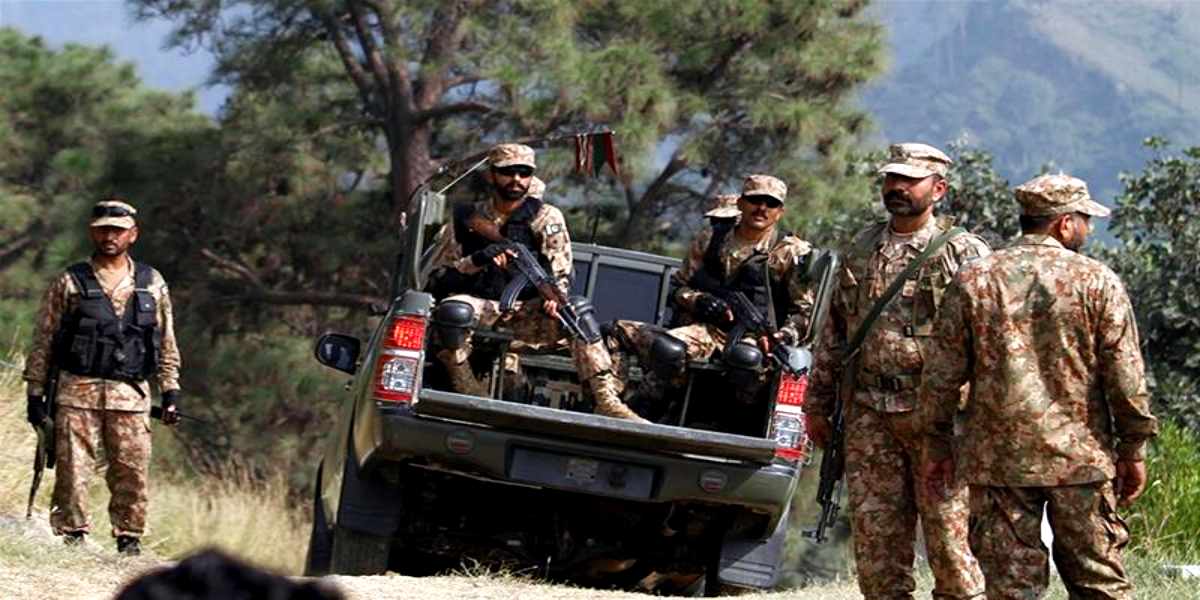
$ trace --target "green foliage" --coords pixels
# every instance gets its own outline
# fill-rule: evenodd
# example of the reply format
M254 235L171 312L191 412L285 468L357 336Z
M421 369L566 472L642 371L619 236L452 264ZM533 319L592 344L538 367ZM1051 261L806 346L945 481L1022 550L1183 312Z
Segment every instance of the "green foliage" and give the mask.
M1126 190L1116 198L1116 208L1110 229L1121 243L1120 247L1107 251L1105 258L1123 278L1138 317L1145 355L1152 380L1152 393L1156 413L1178 419L1196 431L1200 431L1200 265L1195 258L1195 249L1200 246L1200 148L1191 148L1177 154L1170 153L1167 141L1153 137L1145 143L1159 154L1147 164L1141 173L1120 175Z
M1146 491L1133 507L1134 513L1129 519L1135 552L1172 557L1174 561L1194 563L1200 559L1200 541L1195 537L1200 528L1200 435L1167 419L1156 437L1151 441L1146 462L1149 482Z
M1018 206L1013 197L1009 182L998 173L994 165L994 158L990 153L974 149L962 142L956 142L949 145L955 164L949 175L949 182L952 191L948 200L944 200L947 214L954 216L958 224L984 238L992 248L997 248L1006 240L1019 233Z
M299 96L301 106L314 107L314 121L372 136L359 148L388 147L388 165L376 176L390 188L378 200L376 211L387 214L404 205L411 190L439 167L452 166L498 140L616 129L625 177L594 184L590 202L623 207L624 217L604 224L600 238L631 245L679 242L668 231L673 224L691 221L713 192L737 189L743 176L754 171L774 171L805 191L817 211L841 205L843 188L826 175L844 171L855 141L866 127L866 116L845 101L856 87L879 71L882 51L880 27L863 16L861 0L824 0L801 3L684 0L570 2L563 0L485 1L457 3L349 0L345 2L244 0L225 3L180 3L167 0L130 0L140 17L175 19L178 42L211 41L219 61L218 76L246 92L277 94L315 81L303 64L341 65L344 71L340 84L327 70L319 80L323 94ZM544 148L539 161L544 180L566 177L572 157L565 141Z

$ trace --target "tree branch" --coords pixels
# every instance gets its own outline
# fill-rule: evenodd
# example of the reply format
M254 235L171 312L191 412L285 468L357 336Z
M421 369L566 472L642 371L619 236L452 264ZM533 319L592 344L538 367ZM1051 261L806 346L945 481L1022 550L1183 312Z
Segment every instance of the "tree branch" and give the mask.
M220 256L208 248L201 248L199 252L202 256L215 264L220 268L237 276L257 288L265 289L265 285L261 280L248 266L241 262L236 260Z
M367 23L359 0L347 0L347 5L350 11L353 23L358 39L358 43L376 81L382 90L392 90L392 82L390 74L375 43L371 29Z
M317 16L323 23L334 43L345 69L358 90L365 109L369 112L375 112L377 116L383 117L377 107L372 100L372 89L367 75L355 55L339 23L333 16L326 13L322 13Z
M430 108L426 110L422 110L413 115L412 119L415 124L420 124L429 121L466 113L481 113L486 114L503 112L501 108L486 102L474 101L463 101Z

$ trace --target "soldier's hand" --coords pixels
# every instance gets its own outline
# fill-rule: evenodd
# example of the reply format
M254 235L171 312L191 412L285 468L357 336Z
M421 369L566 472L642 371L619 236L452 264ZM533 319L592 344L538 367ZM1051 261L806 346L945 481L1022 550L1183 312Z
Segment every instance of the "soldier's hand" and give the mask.
M496 243L475 252L470 255L471 261L476 267L482 267L494 264L502 268L506 265L508 255L508 251L503 244Z
M554 300L543 300L542 309L546 314L553 318L558 319L559 303Z
M162 394L162 400L161 404L162 410L162 414L161 421L166 425L171 426L179 423L180 419L179 412L179 398L180 394L179 390L170 390Z
M1118 500L1118 506L1127 507L1131 505L1140 497L1146 486L1147 475L1144 461L1120 460L1116 462L1116 477L1113 482L1114 490Z
M727 303L713 294L703 293L696 298L694 305L697 319L702 322L717 325L725 324L733 320L732 311Z
M828 417L824 415L810 414L805 414L808 436L818 448L825 448L829 442L832 434L832 429Z
M928 493L932 496L938 498L947 498L955 486L955 462L951 457L935 462L927 462L920 468L920 478Z
M27 398L27 420L32 426L37 427L41 425L48 417L48 408L45 399L41 396L29 395Z

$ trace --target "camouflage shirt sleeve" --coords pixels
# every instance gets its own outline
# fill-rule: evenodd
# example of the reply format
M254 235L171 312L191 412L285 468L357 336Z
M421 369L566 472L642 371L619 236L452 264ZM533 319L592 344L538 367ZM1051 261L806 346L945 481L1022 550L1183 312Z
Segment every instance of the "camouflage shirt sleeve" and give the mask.
M69 274L64 272L55 277L51 282L42 301L35 321L32 341L26 360L23 378L27 383L27 395L43 396L51 362L53 338L60 326L63 316L69 308L71 294Z
M455 238L453 223L445 223L435 236L432 246L431 271L432 277L436 278L448 270L456 270L469 275L481 271L482 267L476 267L469 257L462 256L462 246Z
M1150 414L1149 405L1150 401L1136 323L1130 302L1123 286L1115 274L1105 268L1104 291L1100 296L1100 324L1098 328L1098 357L1103 390L1110 407L1117 444L1115 450L1119 460L1145 460L1145 440L1157 433L1157 420Z
M686 311L693 311L694 303L700 292L689 287L689 283L696 272L703 269L704 255L713 234L712 227L707 227L697 235L681 265L681 269L672 276L672 282L676 287L674 298L679 307Z
M181 356L179 352L175 335L172 304L167 284L159 272L154 270L151 291L157 298L158 312L157 316L161 333L157 374L160 391L164 392L180 389L179 378L179 371L181 364Z
M541 245L540 252L549 262L551 273L560 289L565 294L569 294L573 269L573 258L569 234L565 219L561 211L557 208L545 203L543 207L531 222L535 235L539 237Z
M947 290L936 320L928 357L924 362L919 393L918 410L923 411L920 416L925 428L924 459L928 462L940 461L952 457L953 420L962 400L961 388L967 381L973 360L973 349L967 303L961 284L962 278L956 278Z

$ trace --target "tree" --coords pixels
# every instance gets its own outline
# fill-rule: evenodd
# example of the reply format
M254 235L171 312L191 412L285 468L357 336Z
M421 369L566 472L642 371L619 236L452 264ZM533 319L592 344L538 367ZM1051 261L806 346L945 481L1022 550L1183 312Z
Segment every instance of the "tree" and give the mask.
M38 37L26 37L12 28L0 28L0 117L0 241L0 273L18 264L32 265L36 272L61 268L84 252L82 235L90 205L102 195L119 194L132 198L136 205L141 197L167 194L192 169L186 165L205 152L213 129L204 118L191 112L193 101L191 95L173 95L144 89L130 64L118 64L108 48L96 49L69 44L60 50L51 49ZM6 281L6 292L21 296L45 283L40 277L15 277Z
M338 62L343 70L341 86L330 80L323 116L338 131L356 128L379 136L387 150L387 208L394 216L421 182L462 157L477 154L490 143L510 139L537 139L615 128L623 148L622 177L597 191L597 201L618 202L627 218L610 229L612 237L626 245L642 239L661 222L689 216L715 191L734 189L749 171L776 171L786 175L839 171L854 138L866 127L867 119L843 100L880 68L882 38L879 26L862 16L865 0L823 0L804 2L671 0L619 1L518 0L513 2L482 0L231 0L224 2L184 3L169 0L129 0L140 17L176 19L176 43L209 45L218 57L217 80L260 91L298 83L293 65L314 59ZM564 175L570 161L564 143L542 154L550 177Z
M1150 375L1156 413L1177 418L1195 431L1200 431L1200 263L1196 259L1195 249L1200 246L1200 147L1188 148L1177 154L1169 152L1169 143L1159 138L1149 138L1145 144L1157 153L1139 174L1121 173L1125 191L1118 196L1110 230L1122 244L1104 253L1105 259L1121 274L1134 305Z

